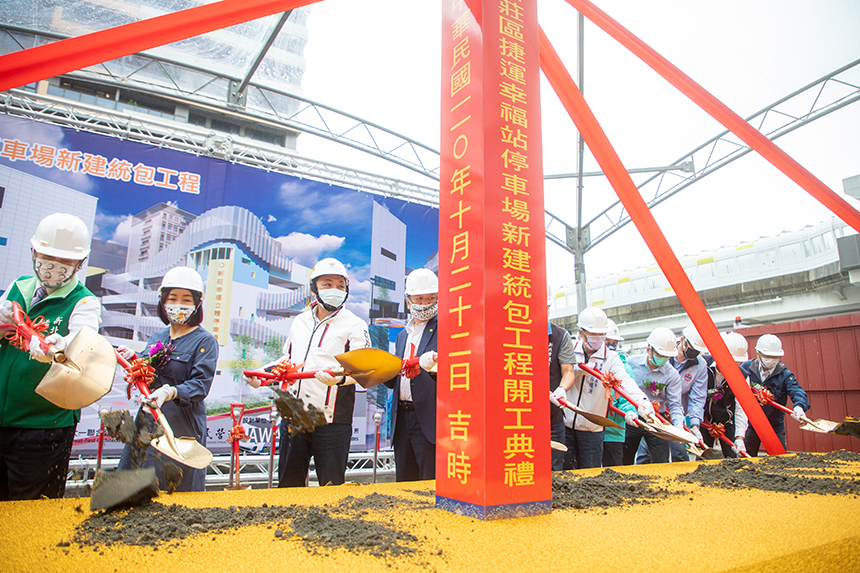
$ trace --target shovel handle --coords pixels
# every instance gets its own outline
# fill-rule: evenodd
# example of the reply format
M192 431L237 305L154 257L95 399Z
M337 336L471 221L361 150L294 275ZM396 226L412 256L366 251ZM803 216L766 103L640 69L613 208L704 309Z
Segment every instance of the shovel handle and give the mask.
M115 349L116 358L118 363L124 370L129 371L131 367L130 363ZM140 381L135 381L134 384L143 396L147 398L151 395L148 386ZM160 410L157 408L149 407L155 421L159 421Z
M727 444L733 448L736 448L736 445L728 438L723 434L719 434L718 436L720 440ZM711 429L714 427L708 421L702 420L700 424L703 427L707 429ZM746 452L738 450L738 453L743 457L751 457Z
M775 400L769 399L767 403L788 414L793 417L796 413L791 409L776 402ZM804 415L799 417L801 421L805 423L820 429L813 420ZM753 391L757 398L761 393L754 390Z
M591 375L605 382L608 381L606 375L602 372L585 363L578 363L579 368ZM638 408L640 404L631 398L618 384L612 387L619 395ZM654 412L663 423L668 423L666 420L661 418L658 412Z
M414 357L406 359L403 360L403 366L404 368L419 365L420 360L420 356L414 356Z
M35 335L40 342L40 346L43 352L57 362L62 363L66 361L66 357L64 352L59 350L52 350L53 346L46 343L44 335L31 326L31 322L28 316L23 310L19 303L12 301L13 309L13 318L15 322L14 326L18 333L29 341Z
M313 370L298 372L287 373L280 376L271 372L254 370L243 370L243 376L261 378L265 380L260 385L265 386L281 381L290 381L315 378L316 373L322 370L334 376L342 375L339 373L335 372L330 369L323 369L319 370Z

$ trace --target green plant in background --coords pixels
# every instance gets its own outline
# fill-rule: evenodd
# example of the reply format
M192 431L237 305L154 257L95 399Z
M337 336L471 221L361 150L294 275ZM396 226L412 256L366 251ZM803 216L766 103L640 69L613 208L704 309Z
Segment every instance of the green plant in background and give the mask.
M277 337L271 337L266 342L263 348L265 358L267 363L276 362L282 355L284 340Z
M254 358L256 351L256 343L249 335L240 335L236 337L234 354L235 358L229 362L231 372L235 380L239 380L242 376L245 369L252 369L258 365L258 361Z

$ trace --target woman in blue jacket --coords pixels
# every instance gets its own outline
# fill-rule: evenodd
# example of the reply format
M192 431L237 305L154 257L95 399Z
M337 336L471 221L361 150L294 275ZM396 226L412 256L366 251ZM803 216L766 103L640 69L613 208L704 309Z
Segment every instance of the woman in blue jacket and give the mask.
M206 414L204 401L209 392L214 376L218 354L218 345L215 337L200 326L203 319L202 301L204 290L202 277L190 267L178 267L166 272L159 291L158 316L168 328L155 332L148 341L142 356L150 356L152 349L162 347L167 360L158 361L150 388L151 394L145 405L141 407L135 419L136 426L153 431L157 425L146 404L150 404L161 409L175 435L192 437L205 447L207 430ZM161 489L171 489L175 486L175 491L204 491L206 470L194 468L175 462L183 474L178 484L168 484L164 474L165 461L160 453L152 447L143 448L136 443L125 445L118 469L130 469L134 467L155 467ZM133 357L132 351L121 345L118 349L125 358Z

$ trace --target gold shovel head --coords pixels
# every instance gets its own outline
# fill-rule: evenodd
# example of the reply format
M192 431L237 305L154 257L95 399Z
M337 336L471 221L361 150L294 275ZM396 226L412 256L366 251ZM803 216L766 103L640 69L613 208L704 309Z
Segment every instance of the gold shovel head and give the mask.
M84 327L77 333L63 353L67 362L54 361L36 389L36 393L63 409L76 410L90 405L106 395L111 389L116 368L116 354L110 342L88 327Z
M678 428L670 424L664 424L658 420L654 420L650 422L661 436L670 441L674 441L689 444L696 444L699 440L691 433Z
M335 358L341 365L349 376L355 379L357 383L366 389L388 381L398 375L402 368L402 360L386 351L374 348L360 348L335 356Z
M838 423L823 419L813 420L809 423L805 422L800 425L800 429L820 433L832 433L839 425Z
M582 416L594 424L605 427L624 429L623 427L610 419L600 415L592 413L572 404L569 404L565 407Z
M196 469L202 469L208 467L212 460L212 453L200 444L194 438L188 437L173 438L173 448L166 436L161 436L150 443L153 447L163 454L181 463Z

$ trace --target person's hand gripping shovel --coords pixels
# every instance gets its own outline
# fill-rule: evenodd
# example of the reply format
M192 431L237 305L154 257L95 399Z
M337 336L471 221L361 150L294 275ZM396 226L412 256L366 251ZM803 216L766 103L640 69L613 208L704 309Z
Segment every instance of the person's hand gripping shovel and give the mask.
M35 390L37 394L61 408L69 410L76 410L90 405L106 395L111 389L116 366L113 349L108 341L90 328L85 327L78 331L70 342L58 334L45 335L48 325L41 316L32 321L18 303L13 301L5 301L0 312L0 330L6 331L5 337L11 345L30 354L39 361L52 363Z
M606 417L590 412L568 402L563 396L559 394L555 394L551 392L550 395L550 401L555 404L572 411L582 416L592 423L600 426L620 429L623 427L612 420Z
M148 384L151 379L152 373L148 371L149 366L139 359L135 359L131 364L118 352L116 352L117 361L128 373L126 379L130 385L136 386L143 396L145 405L151 412L154 418L162 427L165 434L152 440L151 446L163 454L192 468L201 469L208 467L212 460L212 453L193 438L189 437L175 437L170 425L155 402L148 400L150 393Z
M802 412L802 408L798 407L792 410L776 402L772 393L766 389L758 390L753 389L753 392L761 405L770 405L788 414L794 419L801 423L800 429L818 433L831 433L840 426L840 424L829 420L819 419L814 421L807 417Z
M735 443L725 436L725 429L724 425L720 423L716 424L712 424L703 419L700 425L704 428L714 437L727 444L741 457L750 457L748 453L743 450L739 450Z
M691 433L675 427L670 424L655 411L646 421L652 431L663 439L685 443L689 451L695 455L701 456L703 452L697 445L698 439ZM621 382L610 373L602 372L585 363L580 363L578 367L603 382L604 386L615 391L622 397L640 410L641 406L626 393L621 386Z

